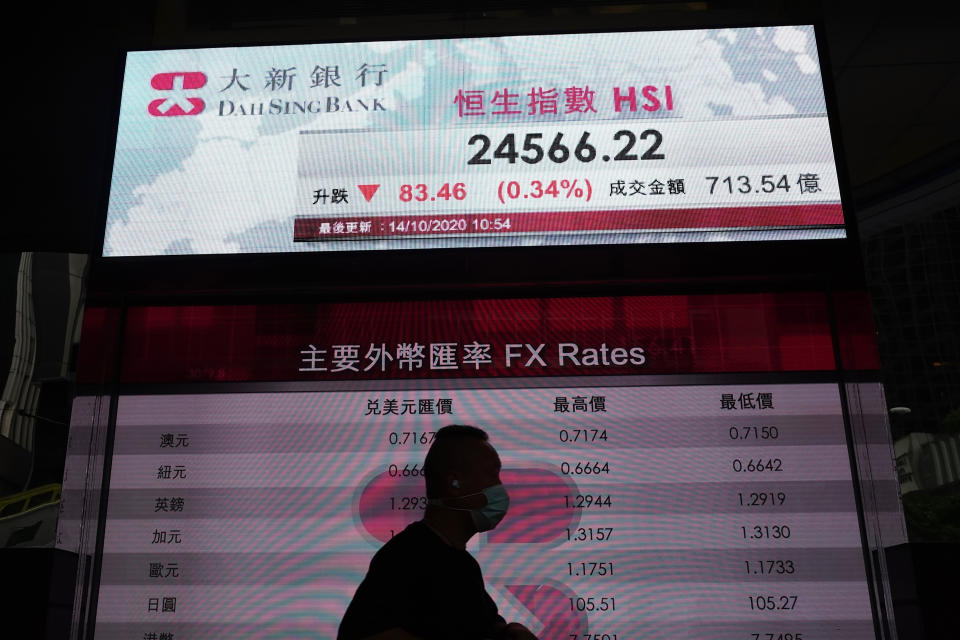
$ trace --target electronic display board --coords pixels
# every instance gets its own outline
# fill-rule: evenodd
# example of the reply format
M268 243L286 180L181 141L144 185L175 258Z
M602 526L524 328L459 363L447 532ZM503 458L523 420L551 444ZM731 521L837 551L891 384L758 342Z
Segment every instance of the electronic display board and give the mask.
M128 52L126 61L103 251L105 257L557 245L665 243L844 238L843 212L813 26L523 36Z
M754 294L130 308L127 317L102 543L94 637L108 639L170 634L175 638L331 638L376 549L425 512L422 463L434 433L446 423L474 424L486 429L501 458L511 508L498 528L476 536L467 547L482 566L487 587L506 619L522 622L542 639L700 638L714 640L868 639L876 637L848 436L825 294ZM878 479L889 499L871 508L896 515L896 480ZM889 441L873 435L863 446L889 456ZM76 423L71 437L90 439Z

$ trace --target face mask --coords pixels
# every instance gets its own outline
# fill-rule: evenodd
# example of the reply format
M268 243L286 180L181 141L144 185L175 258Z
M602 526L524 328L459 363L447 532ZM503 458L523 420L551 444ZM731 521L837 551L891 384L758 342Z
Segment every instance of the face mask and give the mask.
M509 497L505 488L501 483L486 488L480 492L465 495L460 497L468 497L483 494L486 498L487 504L481 508L469 509L446 506L441 499L430 500L430 504L450 509L469 512L478 532L483 532L491 530L496 527L506 514L509 506Z

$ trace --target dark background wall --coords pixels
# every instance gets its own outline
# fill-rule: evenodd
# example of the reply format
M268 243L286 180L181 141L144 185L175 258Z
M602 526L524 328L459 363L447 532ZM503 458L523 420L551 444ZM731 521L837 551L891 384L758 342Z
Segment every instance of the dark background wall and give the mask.
M10 200L0 234L0 311L0 372L9 368L14 276L20 251L94 253L100 246L123 49L154 48L535 31L544 27L558 30L737 25L756 23L823 23L830 60L822 72L833 82L842 150L860 231L868 286L872 297L889 406L911 406L912 414L893 423L896 436L915 431L950 431L952 413L960 408L960 269L957 254L960 238L960 123L960 31L951 3L927 0L909 3L758 0L552 2L496 1L454 4L448 0L396 2L350 0L339 2L153 0L136 2L28 6L7 22L10 35L26 36L7 59L7 156L13 172L6 182ZM20 614L42 626L53 560L4 560L7 575L32 576L36 583L18 591L37 605L35 614ZM53 480L62 466L61 431L51 422L39 441L41 477ZM946 596L923 567L945 566L944 547L916 554L929 559L917 569L929 604ZM70 387L52 389L44 414L66 422ZM34 285L51 293L63 285L54 272L41 267ZM955 486L949 504L934 516L955 523L960 517ZM48 311L39 334L48 335L64 321ZM70 600L56 583L54 588L62 622ZM947 613L928 629L951 629ZM44 263L56 271L55 260Z

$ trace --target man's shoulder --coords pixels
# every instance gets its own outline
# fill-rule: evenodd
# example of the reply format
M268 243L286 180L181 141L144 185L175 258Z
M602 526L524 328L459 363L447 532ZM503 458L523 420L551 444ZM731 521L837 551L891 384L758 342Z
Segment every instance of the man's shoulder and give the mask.
M416 562L423 559L418 557L419 552L430 552L435 545L434 536L422 521L418 521L409 525L403 530L395 535L378 550L373 559L373 563L397 563Z

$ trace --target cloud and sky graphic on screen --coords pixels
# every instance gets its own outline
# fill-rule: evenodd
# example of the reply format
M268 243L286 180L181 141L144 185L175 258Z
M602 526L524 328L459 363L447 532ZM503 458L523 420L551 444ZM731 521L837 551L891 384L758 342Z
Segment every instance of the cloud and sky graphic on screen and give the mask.
M452 100L458 90L503 87L591 85L607 93L613 87L668 81L674 88L678 118L695 119L823 113L825 109L813 32L809 26L756 29L693 30L665 33L615 34L370 43L129 53L111 189L104 255L220 254L253 251L316 251L312 243L293 244L293 220L298 211L298 146L302 129L348 131L436 126L478 127L474 121L459 121ZM335 94L340 102L380 98L385 111L356 110L273 116L221 117L219 102L228 98L267 102L271 97L257 74L284 61L301 66L299 79L307 88L308 64L321 57L343 64L343 87ZM167 97L149 84L157 73L196 70L207 74L206 86L195 90L206 106L197 116L153 117L147 106ZM355 60L383 62L389 70L380 86L360 86L352 80ZM223 88L232 69L249 69L251 90L239 98ZM645 53L634 58L623 53L630 41ZM173 103L198 104L172 94L160 110ZM294 91L284 99L304 99ZM386 171L402 172L401 166Z

